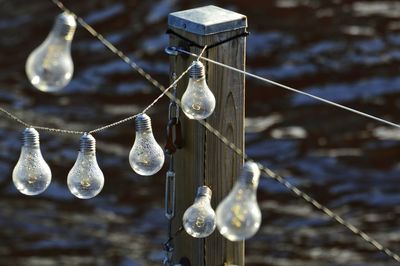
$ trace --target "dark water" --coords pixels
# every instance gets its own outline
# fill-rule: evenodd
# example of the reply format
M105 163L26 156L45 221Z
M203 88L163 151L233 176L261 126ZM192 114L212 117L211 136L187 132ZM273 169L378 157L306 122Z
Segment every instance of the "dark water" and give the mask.
M168 60L162 49L169 43L166 34L166 15L170 12L212 3L248 15L250 29L247 57L249 71L265 76L314 94L396 122L400 120L400 3L396 1L321 1L299 0L255 1L194 1L172 0L150 1L67 1L66 5L79 14L162 83L167 84ZM99 163L107 178L105 187L100 196L88 201L77 200L69 192L66 185L66 177L76 158L78 146L78 136L41 133L42 151L53 171L53 182L47 191L39 197L32 198L20 195L12 185L11 172L19 156L19 125L3 117L0 121L0 265L52 266L57 265L114 265L118 266L159 265L163 256L161 243L165 240L166 221L163 217L163 174L149 178L140 178L130 170L127 157L134 135L132 122L97 134ZM246 110L247 124L246 145L249 154L287 177L293 183L395 251L400 251L400 231L398 226L400 215L400 164L400 131L294 94L249 79L247 83ZM0 8L0 104L26 120L36 124L73 129L91 129L127 116L146 106L159 92L80 27L72 44L75 67L74 79L61 95L55 96L32 90L24 74L25 61L30 52L44 39L59 10L49 1L1 0ZM396 265L393 261L291 194L280 184L265 179L261 182L258 197L263 213L263 224L258 234L246 244L246 265L303 266L363 265L382 266ZM164 98L151 112L155 126L156 137L162 142L168 101Z

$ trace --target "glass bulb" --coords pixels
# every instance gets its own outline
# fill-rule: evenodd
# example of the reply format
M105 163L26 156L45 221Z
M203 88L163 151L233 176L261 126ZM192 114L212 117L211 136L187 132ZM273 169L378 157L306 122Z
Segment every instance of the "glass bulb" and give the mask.
M239 178L228 196L224 198L222 202L218 206L216 210L216 217L217 226L221 234L229 240L232 241L238 241L247 239L253 236L259 229L261 222L261 212L257 203L256 192L259 181L260 171L256 163L251 162L247 162L243 167Z
M95 150L96 148L96 142L93 136L85 133L80 139L80 150L76 161L73 167L70 171L67 178L67 182L70 192L80 199L88 199L93 197L99 194L102 189L104 185L104 176L97 162Z
M129 157L129 161L131 166L134 171L140 175L147 176L153 175L159 171L162 167L164 163L164 153L162 149L156 141L152 133L151 120L149 116L145 114L139 114L135 120L136 135L134 144L130 152Z
M47 92L55 92L60 90L66 86L71 80L74 68L71 56L71 43L76 27L76 23L75 18L70 14L65 12L57 16L53 27L50 33L42 44L33 51L28 57L25 68L28 78L33 86L42 91Z
M41 152L40 148L39 133L33 128L26 128L23 132L23 142L19 159L12 173L13 181L16 188L22 193L26 195L36 195L41 193L46 190L50 183L52 177L50 168L43 158Z
M198 188L198 189L194 204L189 207L185 212L183 216L183 225L186 232L190 235L196 238L202 238L206 237L210 235L214 232L216 225L215 217L215 213L211 206L210 202L212 193L210 188L206 186L202 186Z
M210 116L213 112L215 108L215 98L213 94L209 88L206 82L204 65L199 61L194 61L189 76L188 86L181 99L181 103L182 109L185 114L188 118L193 119L199 120L204 119Z

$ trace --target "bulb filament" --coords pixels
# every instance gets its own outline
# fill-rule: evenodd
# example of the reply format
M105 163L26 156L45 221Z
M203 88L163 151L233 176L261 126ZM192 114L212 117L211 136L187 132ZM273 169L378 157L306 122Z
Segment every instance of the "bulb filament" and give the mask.
M200 228L204 226L205 222L205 221L204 217L200 216L196 219L196 223L195 223L197 227L201 227Z
M34 184L38 179L38 177L34 175L29 175L28 179L28 183L30 184Z
M232 219L232 225L238 228L242 227L242 223L245 221L246 215L246 211L245 211L238 205L234 205L231 209L231 210L234 215L234 216Z
M84 189L88 189L91 185L90 180L87 178L83 178L80 183L81 185Z
M201 105L196 103L194 103L193 105L192 103L192 108L197 111L201 110Z
M63 49L64 48L60 45L50 45L47 50L46 54L43 61L43 68L47 70L51 69L52 65L53 67L54 62L57 62L59 56Z

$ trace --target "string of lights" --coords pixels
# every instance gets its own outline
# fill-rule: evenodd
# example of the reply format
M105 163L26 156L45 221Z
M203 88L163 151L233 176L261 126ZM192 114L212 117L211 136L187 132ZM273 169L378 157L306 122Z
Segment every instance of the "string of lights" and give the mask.
M0 106L0 111L4 114L9 118L26 127L31 127L40 130L47 131L55 133L72 134L76 134L81 135L86 132L90 134L96 133L103 130L120 125L129 121L136 118L140 114L144 114L158 102L162 97L168 93L170 89L174 87L188 72L193 66L192 64L173 81L168 87L164 88L161 94L159 95L147 106L141 112L104 126L94 129L87 131L74 130L55 128L33 125L29 123L24 121L15 115ZM206 50L205 46L201 54Z
M340 104L314 95L294 88L266 78L251 73L216 61L202 56L200 58L206 61L219 66L229 69L264 82L287 90L309 97L321 102L337 107L342 109L374 120L400 129L400 125L376 116L371 115L361 111ZM178 47L168 47L172 50L178 51L178 52L195 57L198 57L198 55Z
M288 181L282 176L276 173L272 170L264 166L260 163L253 160L244 152L233 143L231 142L217 130L204 121L200 120L198 122L206 128L210 132L215 135L218 139L232 150L238 155L246 161L251 162L256 162L259 168L265 176L270 178L280 183L295 194L297 196L301 198L314 207L321 211L325 214L330 218L337 222L348 229L354 234L360 237L365 241L395 260L395 261L400 262L400 256L396 253L391 250L369 235L354 225L348 222L338 214L333 211L316 200L308 194L303 191L292 184Z
M95 157L95 141L91 134L122 124L133 119L136 121L136 133L151 132L151 121L145 113L165 95L173 99L190 119L195 119L237 154L247 161L237 182L237 186L243 186L251 190L250 196L254 196L261 170L267 176L281 183L295 194L321 211L335 221L344 226L354 234L359 236L365 241L400 263L400 256L384 246L376 240L359 229L328 208L324 206L310 196L293 185L284 178L273 171L254 161L244 152L203 119L207 118L213 111L215 106L215 97L209 92L205 79L205 70L199 59L202 59L217 64L280 87L291 90L324 102L384 123L400 128L400 125L385 120L362 112L292 88L276 82L268 80L250 73L230 67L202 56L207 47L204 47L200 55L190 54L198 59L192 63L167 89L154 79L83 20L68 9L59 0L50 0L62 10L71 14L80 24L109 49L163 92L156 99L141 112L113 123L85 132L31 125L3 108L0 111L9 118L27 127L24 133L24 145L21 151L21 156L25 151L30 156L39 150L39 137L34 128L53 132L71 134L82 134L80 142L81 148L76 165L81 161L88 162L93 167L97 165ZM255 209L245 218L254 219L253 228L245 228L239 232L227 227L223 216L217 214L229 206L231 197L237 188L236 184L235 187L228 196L217 206L216 225L225 237L233 241L240 239L246 239L254 235L260 226L261 218L257 203L255 201ZM75 165L68 176L68 185L73 194L81 198L90 198L96 195L101 189L104 183L104 177L97 182L95 189L91 192L92 180L86 180L79 175L83 174L92 169L74 170ZM190 76L188 88L181 100L175 98L169 91L190 70ZM190 88L190 82L204 89L204 96L207 100L206 105L209 109L202 113L198 111L203 109L204 98L198 102L192 102ZM132 167L137 173L145 175L155 174L153 170L150 174L140 172L145 165L135 165L130 154L130 162ZM211 192L205 187L200 187L198 197L211 198ZM51 178L51 174L43 186L45 190ZM37 182L29 176L25 179L29 182ZM98 176L102 176L101 169L96 169ZM70 36L71 23L66 36ZM180 53L189 53L181 48ZM78 185L81 190L74 192ZM22 170L17 170L17 175L21 174ZM194 232L192 236L201 238ZM156 172L162 167L156 166ZM16 182L17 188L22 192L23 186L20 190ZM165 160L163 156L161 166ZM86 196L87 191L92 194ZM32 85L35 79L31 78ZM144 163L141 158L139 163ZM135 170L135 166L141 168ZM131 153L135 147L135 143Z

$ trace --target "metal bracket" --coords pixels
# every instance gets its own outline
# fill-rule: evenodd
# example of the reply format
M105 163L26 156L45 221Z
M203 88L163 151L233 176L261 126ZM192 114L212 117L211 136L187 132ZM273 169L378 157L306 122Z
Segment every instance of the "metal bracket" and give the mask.
M171 56L177 56L179 53L177 49L175 48L177 47L171 46L167 47L164 50L165 53Z
M177 56L179 55L183 57L189 57L189 55L185 53L181 52L184 51L189 51L189 47L186 48L181 46L169 46L164 49L164 52L170 56Z
M175 173L172 171L168 171L166 174L166 181L165 200L165 216L166 216L168 220L172 220L174 218L175 214L175 187Z

